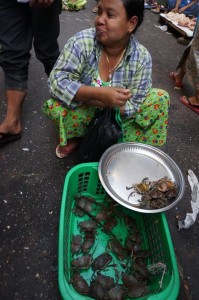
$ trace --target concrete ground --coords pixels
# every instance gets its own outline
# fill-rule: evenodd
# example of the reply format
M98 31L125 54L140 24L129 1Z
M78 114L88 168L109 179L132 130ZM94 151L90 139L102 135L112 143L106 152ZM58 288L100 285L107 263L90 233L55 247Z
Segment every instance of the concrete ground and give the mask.
M47 79L44 73L42 65L36 59L33 52L30 66L29 87L28 94L23 109L23 135L22 139L5 147L0 150L0 212L0 296L0 300L43 299L57 300L61 298L58 287L57 274L58 229L59 223L60 204L65 174L77 163L75 154L61 161L55 157L55 148L58 142L58 135L55 128L47 118L41 113L42 102L49 97L48 89L46 83ZM176 215L180 214L185 219L186 213L191 212L191 192L187 177L187 170L191 168L199 179L198 147L199 141L199 132L198 127L199 115L182 105L179 99L182 94L191 95L192 89L185 78L183 91L177 91L173 89L173 84L169 77L169 73L174 70L185 47L177 43L178 34L172 30L164 32L153 25L158 25L159 16L147 10L143 24L136 34L138 39L147 47L153 57L153 86L165 89L170 93L171 103L168 131L168 141L164 150L180 167L185 178L186 187L184 197L177 205L166 213L180 273L181 285L178 300L190 299L197 300L199 292L198 278L199 270L199 233L198 218L190 229L181 231L177 229ZM62 11L60 18L61 26L61 32L59 40L61 50L68 38L78 31L88 27L93 23L94 15L92 11L95 1L88 1L85 9L77 12ZM0 116L2 120L5 114L6 106L3 91L3 73L0 71Z

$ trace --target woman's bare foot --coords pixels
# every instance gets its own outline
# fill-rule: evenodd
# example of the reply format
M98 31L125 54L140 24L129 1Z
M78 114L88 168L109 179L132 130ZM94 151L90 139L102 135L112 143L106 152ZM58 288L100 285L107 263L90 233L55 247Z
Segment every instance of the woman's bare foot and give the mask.
M72 153L77 149L79 148L80 144L81 138L74 138L69 140L67 145L63 146L59 145L56 147L56 154L58 158L64 158L68 156L68 155Z
M187 96L183 96L179 98L181 99L180 100L183 104L191 106L195 106L199 107L199 100L197 100L195 96L190 97L188 98Z
M182 81L182 77L180 73L176 72L171 72L169 75L171 79L175 82L175 88L178 89L182 89L183 87Z
M16 120L13 122L8 121L10 122L8 122L6 118L0 125L0 132L3 133L18 134L22 132L22 127L21 120Z
M191 96L193 97L189 97L189 102L190 104L195 106L199 106L199 100L197 100L195 96Z

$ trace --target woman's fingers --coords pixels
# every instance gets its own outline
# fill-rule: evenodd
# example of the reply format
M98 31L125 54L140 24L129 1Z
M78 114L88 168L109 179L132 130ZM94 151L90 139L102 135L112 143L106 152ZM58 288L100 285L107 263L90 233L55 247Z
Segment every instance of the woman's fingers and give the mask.
M130 89L124 88L115 88L116 91L122 94L129 94L130 93Z

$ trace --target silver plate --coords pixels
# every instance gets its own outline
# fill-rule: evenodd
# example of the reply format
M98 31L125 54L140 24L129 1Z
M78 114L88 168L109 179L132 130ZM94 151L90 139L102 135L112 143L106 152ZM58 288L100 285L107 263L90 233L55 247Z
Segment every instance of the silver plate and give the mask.
M98 170L99 178L106 192L116 201L122 205L132 210L145 213L156 213L168 210L174 206L183 196L185 187L184 178L180 169L176 163L165 153L157 148L148 145L137 143L121 143L112 146L106 150L100 159ZM165 176L166 176L171 180L175 182L177 187L178 193L177 197L167 206L159 209L144 209L139 206L139 201L141 198L141 194L135 193L130 198L129 196L132 190L127 190L126 187L130 187L134 184L139 183L146 177L148 177L150 181L155 181Z

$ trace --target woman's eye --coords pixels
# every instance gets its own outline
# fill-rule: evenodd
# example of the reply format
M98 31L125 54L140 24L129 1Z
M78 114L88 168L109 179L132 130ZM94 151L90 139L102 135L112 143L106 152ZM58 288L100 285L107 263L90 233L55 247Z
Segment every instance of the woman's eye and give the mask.
M97 11L97 15L101 15L102 14L102 10L98 7Z
M114 18L114 14L109 13L108 16L108 18Z

